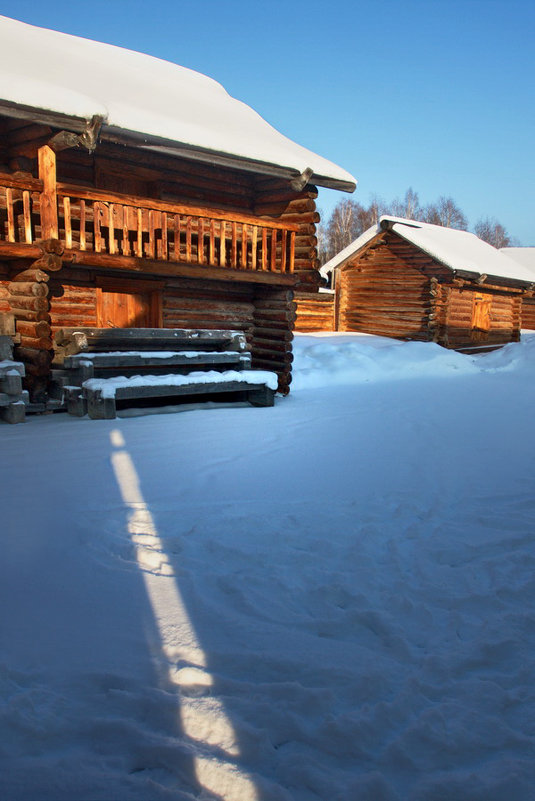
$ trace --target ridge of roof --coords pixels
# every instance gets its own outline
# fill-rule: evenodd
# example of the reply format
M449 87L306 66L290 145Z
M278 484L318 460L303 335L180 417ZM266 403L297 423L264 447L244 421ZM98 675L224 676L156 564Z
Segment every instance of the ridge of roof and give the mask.
M529 284L535 283L535 274L529 269L479 238L471 232L436 225L419 221L383 215L377 224L370 228L325 264L320 271L324 277L347 261L365 246L382 231L390 230L410 242L446 267L456 273L472 275L479 278L486 276Z

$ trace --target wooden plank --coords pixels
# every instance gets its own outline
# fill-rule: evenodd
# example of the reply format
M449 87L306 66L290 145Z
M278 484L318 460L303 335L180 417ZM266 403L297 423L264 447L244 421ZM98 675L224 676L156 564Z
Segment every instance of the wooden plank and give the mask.
M79 212L80 216L80 225L79 242L80 250L86 250L86 205L84 200L80 200Z
M0 173L0 186L14 188L36 192L43 192L43 180L27 177L21 178L10 174Z
M10 187L5 190L6 198L7 219L8 227L8 235L7 237L9 242L14 243L15 241L15 226L14 222L13 199L13 191Z
M198 233L197 238L197 260L198 264L204 264L204 218L199 218L197 222L197 229Z
M70 198L66 196L63 198L64 218L65 240L65 247L72 248L73 237L72 236L71 213Z
M102 249L101 217L101 205L99 202L95 202L93 206L94 230L94 249L96 253L100 253Z
M56 164L56 157L54 151L47 145L38 149L38 161L39 177L42 182L43 187L40 197L41 234L43 239L59 239L59 233L57 203ZM70 192L65 193L70 196Z
M268 229L263 227L262 232L261 259L261 268L264 272L267 268L267 239Z
M101 268L119 273L127 271L131 273L197 279L201 278L225 283L232 282L254 283L277 286L294 286L299 279L297 273L293 275L258 271L254 272L217 267L206 267L200 274L199 267L195 264L187 265L119 255L112 256L102 253L98 254L87 251L73 250L65 250L63 258L65 262L69 262L74 265L84 265L96 268Z
M232 231L231 254L231 268L237 268L237 225L236 221L232 221Z
M186 262L190 263L192 259L192 218L189 216L187 216L186 221Z
M252 227L251 248L251 269L256 270L257 268L257 255L258 233L258 229L257 225Z
M57 182L57 191L62 195L68 195L73 198L106 202L114 202L148 210L152 210L203 218L250 224L285 230L299 230L300 215L290 215L297 220L294 225L294 220L265 220L253 215L237 212L229 212L213 207L201 207L189 206L162 201L155 199L108 191L94 190L88 188L62 182ZM315 213L316 218L319 222L319 214Z
M148 217L149 223L148 228L149 238L147 248L147 258L154 259L156 255L155 236L155 211L151 209L148 213Z
M226 251L226 221L220 221L220 231L219 235L220 243L220 253L219 262L221 267L226 267L226 260L227 256Z
M215 262L215 221L210 219L209 236L209 264L214 266Z
M130 239L130 231L128 223L128 209L125 205L121 206L122 219L123 223L122 228L122 241L121 250L123 255L130 256L131 252Z
M180 215L174 213L173 218L174 244L174 260L179 262L180 258L180 240L181 222Z
M161 242L161 258L167 261L168 257L168 227L167 212L161 212L161 229L162 233Z
M276 261L277 239L277 230L273 228L271 238L271 250L270 269L272 272L276 272Z
M113 256L116 252L115 232L114 219L114 213L115 207L113 203L110 203L108 209L109 220L108 224L109 238L109 243L108 252Z
M27 190L23 190L23 208L24 230L24 237L26 243L32 243L33 239L32 230L31 215L30 192Z
M240 263L242 268L245 269L247 268L247 261L248 239L248 231L247 226L244 222L242 225L241 251L241 259Z

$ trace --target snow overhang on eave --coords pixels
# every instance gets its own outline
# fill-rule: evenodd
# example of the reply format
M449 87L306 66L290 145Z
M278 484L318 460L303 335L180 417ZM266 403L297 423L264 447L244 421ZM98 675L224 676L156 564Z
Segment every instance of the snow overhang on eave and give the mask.
M299 170L214 150L210 150L192 145L117 127L104 122L100 131L99 141L103 141L135 147L167 155L199 161L205 163L278 178L289 181L300 177ZM23 119L80 134L85 130L89 121L84 118L80 118L45 109L39 109L0 99L0 112L12 117ZM350 193L356 189L356 182L345 181L318 174L312 173L307 183Z
M452 269L454 276L463 279L476 282L480 284L483 290L486 285L498 285L524 289L530 288L533 284L530 282L512 278L465 270L453 269L447 265L443 265Z

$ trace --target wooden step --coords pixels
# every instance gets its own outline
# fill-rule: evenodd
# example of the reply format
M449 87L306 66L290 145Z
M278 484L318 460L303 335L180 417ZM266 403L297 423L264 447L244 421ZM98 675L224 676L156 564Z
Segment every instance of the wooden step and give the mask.
M133 378L94 379L84 382L81 390L74 387L66 388L68 412L79 417L87 412L92 419L115 419L117 401L130 401L165 398L176 399L178 403L185 396L200 396L208 398L215 395L234 393L255 406L273 406L277 383L277 376L273 373L252 370L240 371L231 370L223 373L213 371L192 373L185 376L175 375L153 376L137 376Z

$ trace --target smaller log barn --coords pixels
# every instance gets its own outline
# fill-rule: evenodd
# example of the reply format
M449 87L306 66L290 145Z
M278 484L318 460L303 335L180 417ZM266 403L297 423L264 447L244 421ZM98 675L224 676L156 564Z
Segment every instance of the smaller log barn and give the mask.
M48 402L55 336L61 328L145 328L237 330L245 335L252 358L252 368L277 372L279 392L288 393L291 380L292 341L295 316L294 291L315 293L320 283L316 225L320 219L316 209L317 185L352 192L357 182L347 171L281 135L248 106L232 98L218 82L186 68L145 55L0 17L0 59L7 77L0 91L0 318L16 318L16 358L26 365L26 385L32 402Z
M333 272L335 289L335 326L338 331L356 331L407 340L433 341L445 347L463 350L483 350L520 340L522 297L533 288L534 275L525 268L471 233L400 218L382 217L379 222L320 269L324 277Z
M535 247L510 247L500 249L500 252L516 261L531 273L533 277L532 279L535 283ZM531 330L535 330L535 293L528 291L523 295L522 308L522 329Z

